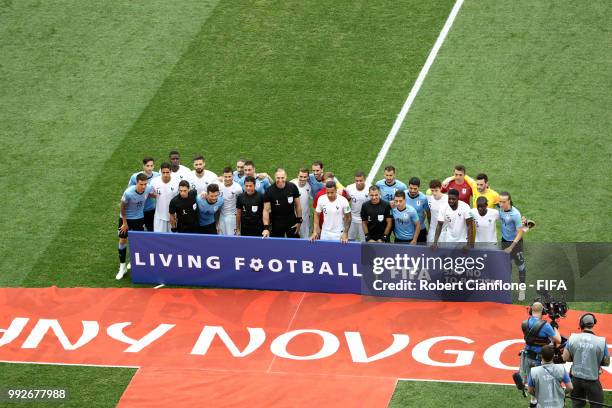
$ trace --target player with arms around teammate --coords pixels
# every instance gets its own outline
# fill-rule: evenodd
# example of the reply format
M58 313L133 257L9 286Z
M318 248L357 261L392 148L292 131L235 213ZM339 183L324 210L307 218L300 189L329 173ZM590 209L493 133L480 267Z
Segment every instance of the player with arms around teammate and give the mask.
M476 184L476 190L473 191L473 207L476 207L476 200L480 197L485 197L487 200L489 208L496 208L499 203L499 193L489 187L489 182L488 177L485 173L481 173L476 176L475 186ZM469 182L467 175L465 180Z
M362 205L360 216L361 216L366 242L387 242L393 227L393 220L392 209L390 205L387 201L381 199L380 194L380 189L375 185L369 187L369 194L370 200Z
M347 186L345 189L346 194L351 206L351 224L348 235L350 241L361 241L366 240L361 217L361 209L364 203L369 200L369 190L370 184L366 185L365 179L365 175L363 171L357 171L354 176L354 183Z
M208 184L218 184L218 176L213 172L205 169L206 163L204 158L202 155L198 155L193 158L193 169L190 176L189 180L191 184L191 188L197 191L197 195L207 191Z
M169 209L170 223L172 232L187 233L199 233L198 213L198 209L196 200L197 194L196 190L190 190L190 183L183 179L179 184L179 194L170 200Z
M442 192L446 193L452 189L455 189L459 195L459 200L469 205L471 204L471 197L476 189L476 185L471 178L466 179L466 167L458 163L454 168L453 176L449 177L442 182Z
M471 214L474 221L475 233L475 244L477 248L484 249L493 249L497 247L497 231L496 226L499 219L499 211L488 207L488 201L486 197L481 196L476 199L476 208L471 209Z
M300 237L306 239L310 239L310 220L309 201L311 197L311 188L308 182L309 174L307 168L301 168L298 173L298 177L290 181L297 186L300 195L299 199L302 210L302 217L303 221L300 228Z
M409 180L408 193L405 199L407 205L415 209L419 217L420 225L420 233L418 233L417 242L422 243L426 243L428 231L426 227L425 220L428 219L431 223L431 215L428 201L426 195L419 191L420 185L420 179L417 177L413 177Z
M553 361L555 350L553 346L547 345L542 347L541 353L542 365L531 368L528 380L529 393L535 397L537 401L536 408L564 408L565 396L572 391L572 382L563 364L554 364ZM565 389L561 386L561 382L565 385Z
M207 188L207 192L197 196L196 200L198 208L199 228L199 233L206 234L216 235L219 227L221 210L224 204L224 197L220 195L218 184L210 184Z
M406 184L396 179L395 176L396 170L394 166L389 165L385 167L384 172L384 178L376 182L377 187L378 186L381 193L381 198L389 203L393 208L394 204L395 192L399 190L399 191L403 191L407 190Z
M261 237L263 232L263 194L256 190L256 181L253 176L247 175L244 180L244 192L238 195L236 203L236 235L251 236L257 236ZM245 163L245 172L247 167Z
M392 211L394 226L395 243L399 243L416 245L421 228L419 218L417 211L406 203L406 195L404 191L395 191L395 205Z
M144 174L147 176L147 180L149 184L155 178L160 176L159 172L154 171L154 159L148 156L143 158L142 162L143 164L143 169L141 172L137 172L132 175L128 183L128 187L138 184L136 179L138 174ZM145 227L147 231L154 231L154 217L156 204L155 203L155 198L149 197L145 203L144 209Z
M314 230L310 241L314 241L318 239L334 241L340 240L343 243L348 242L348 232L351 222L351 209L348 200L344 197L337 194L336 181L330 180L325 184L326 194L319 199L315 210L314 221ZM319 217L322 212L325 215L322 227L319 227Z
M136 185L128 187L124 192L121 199L120 208L120 215L118 223L118 235L119 239L118 250L120 266L115 278L118 280L122 279L127 272L126 258L127 252L127 248L128 230L139 231L143 231L145 222L144 215L144 207L146 199L150 196L155 197L152 187L148 184L148 178L146 174L141 173L136 176Z
M244 187L245 178L250 176L254 178L255 182L255 190L263 195L268 187L270 187L272 181L267 173L261 173L257 174L255 168L253 161L248 160L244 162L244 174L245 176L239 184Z
M432 245L432 249L436 249L440 240L440 236L443 236L443 242L450 243L454 245L463 243L467 243L464 248L473 247L474 240L473 221L470 211L469 205L464 202L459 200L459 192L452 188L448 193L448 205L439 213L434 240Z
M275 173L275 183L267 189L264 195L264 209L263 218L264 228L263 237L276 237L299 238L299 233L302 221L302 212L301 203L299 199L300 193L296 185L292 183L287 183L286 178L286 171L282 168L278 168Z
M175 178L174 181L171 177L171 165L165 161L160 167L161 177L156 178L151 182L151 186L155 192L156 196L156 204L154 220L154 232L170 232L171 230L169 211L170 200L178 194L178 183Z
M220 216L219 231L220 235L227 235L231 236L236 234L236 202L238 195L242 193L242 188L240 184L234 181L231 167L226 167L223 171L223 183L219 187L220 194L223 199L223 205Z
M543 317L543 304L539 302L534 302L529 309L530 317L521 323L521 328L525 342L525 346L520 355L520 375L523 383L527 385L528 376L532 368L541 365L541 351L543 346L548 345L551 341L555 344L559 344L562 340L557 328L553 328ZM535 397L532 397L530 407L536 407L536 402Z
M427 237L428 244L434 243L436 228L441 210L448 205L448 199L447 195L441 192L441 182L436 179L429 182L429 189L432 194L427 196L428 204L430 211L430 222Z
M579 326L582 333L575 333L571 334L564 350L563 357L564 361L573 361L571 372L574 389L571 395L573 399L573 408L585 407L585 402L578 399L587 399L591 402L591 406L597 407L596 403L604 403L603 389L599 377L601 372L600 366L610 366L610 356L607 344L606 338L595 334L593 329L597 321L595 317L592 313L584 313L579 320Z

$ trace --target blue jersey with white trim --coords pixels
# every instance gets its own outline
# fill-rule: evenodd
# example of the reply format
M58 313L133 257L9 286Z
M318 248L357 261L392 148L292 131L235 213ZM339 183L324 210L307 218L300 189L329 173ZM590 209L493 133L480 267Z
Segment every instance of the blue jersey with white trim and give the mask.
M122 196L121 201L126 204L125 212L126 216L126 219L139 219L144 218L144 211L145 203L152 189L151 185L147 185L143 193L138 193L136 190L136 186L129 186L124 192ZM120 215L121 218L121 212Z
M388 202L392 202L395 196L395 192L399 190L402 191L406 191L408 187L404 183L396 179L392 185L388 185L384 179L377 181L375 186L378 186L381 192L381 198Z
M419 217L415 209L411 206L407 206L402 212L397 207L392 209L392 214L394 221L394 234L396 238L403 240L413 240L416 227L416 223L419 222Z
M515 207L511 207L510 211L499 210L501 229L502 238L506 241L513 241L517 234L518 229L522 227L522 218L520 213Z
M425 221L426 219L426 212L430 210L427 198L425 194L420 191L417 196L413 198L408 194L406 194L406 201L407 205L413 207L417 212L419 218L421 229L426 229Z
M207 199L203 199L199 194L196 198L199 214L199 225L204 226L209 225L215 222L215 214L221 210L223 206L224 200L222 196L219 196L217 200L214 204L209 203Z
M144 211L150 211L155 210L156 204L156 198L150 197L145 201ZM143 173L143 171L140 171L132 174L128 183L128 186L133 186L137 184L137 175ZM151 176L148 176L147 183L149 186L153 178L160 177L160 173L156 171L153 171Z

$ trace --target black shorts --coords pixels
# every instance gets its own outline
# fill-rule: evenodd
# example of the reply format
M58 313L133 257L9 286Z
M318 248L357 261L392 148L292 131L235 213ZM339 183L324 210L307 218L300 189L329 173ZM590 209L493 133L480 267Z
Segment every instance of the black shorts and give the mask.
M253 236L262 237L263 227L263 225L257 226L251 226L243 225L241 226L241 230L240 232L242 236Z
M147 231L152 232L154 231L154 219L155 209L147 211L144 211L144 224L146 228Z
M418 243L426 243L427 241L427 236L428 232L426 228L422 228L424 229L421 229L418 237L417 240Z
M409 240L404 240L396 238L395 237L394 243L399 244L410 244L412 240L411 239Z
M272 222L270 234L271 237L279 237L296 238L300 238L299 229L296 231L293 227L295 224L295 219L290 222L280 219L273 219Z
M200 234L204 234L217 235L216 223L212 223L204 226L200 226L198 231Z
M120 229L123 223L121 217L119 217L118 222L118 237L127 239L128 237L128 231L130 230L137 231L144 231L144 226L145 220L144 218L136 219L127 219L128 229L125 233L122 233Z
M519 240L516 245L513 249L511 255L513 258L516 265L520 265L520 264L524 263L523 244L523 239ZM501 245L502 250L508 248L512 243L512 241L507 241L502 238Z

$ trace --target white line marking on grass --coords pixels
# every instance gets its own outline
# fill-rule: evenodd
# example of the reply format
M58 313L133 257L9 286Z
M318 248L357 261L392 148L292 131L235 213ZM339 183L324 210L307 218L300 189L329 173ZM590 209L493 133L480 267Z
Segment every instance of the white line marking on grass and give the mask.
M452 25L462 5L464 0L456 0L456 1L448 17L415 82L384 143L366 179L366 183L372 183L374 178L378 172L401 126L417 95L436 57L438 52L443 44Z
M306 293L307 292L303 292L299 302L292 317L291 318L285 331L285 333L287 333L291 327L294 320L299 310L303 300L304 300ZM266 372L266 373L270 373L271 371L272 366L275 361L276 357L276 355L274 355L268 368Z
M162 284L155 286L154 289L159 289L165 286L165 284Z
M0 363L23 364L49 365L62 366L71 366L94 367L119 368L132 368L137 369L141 366L121 365L92 364L70 363L41 362L20 361L4 360L0 360Z

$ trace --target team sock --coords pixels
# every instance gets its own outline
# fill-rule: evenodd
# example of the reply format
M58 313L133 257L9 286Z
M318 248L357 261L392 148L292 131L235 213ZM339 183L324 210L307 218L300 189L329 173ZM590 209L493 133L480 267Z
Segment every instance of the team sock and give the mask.
M121 242L118 246L118 250L119 258L121 264L125 264L126 260L127 251L126 244L122 243Z

